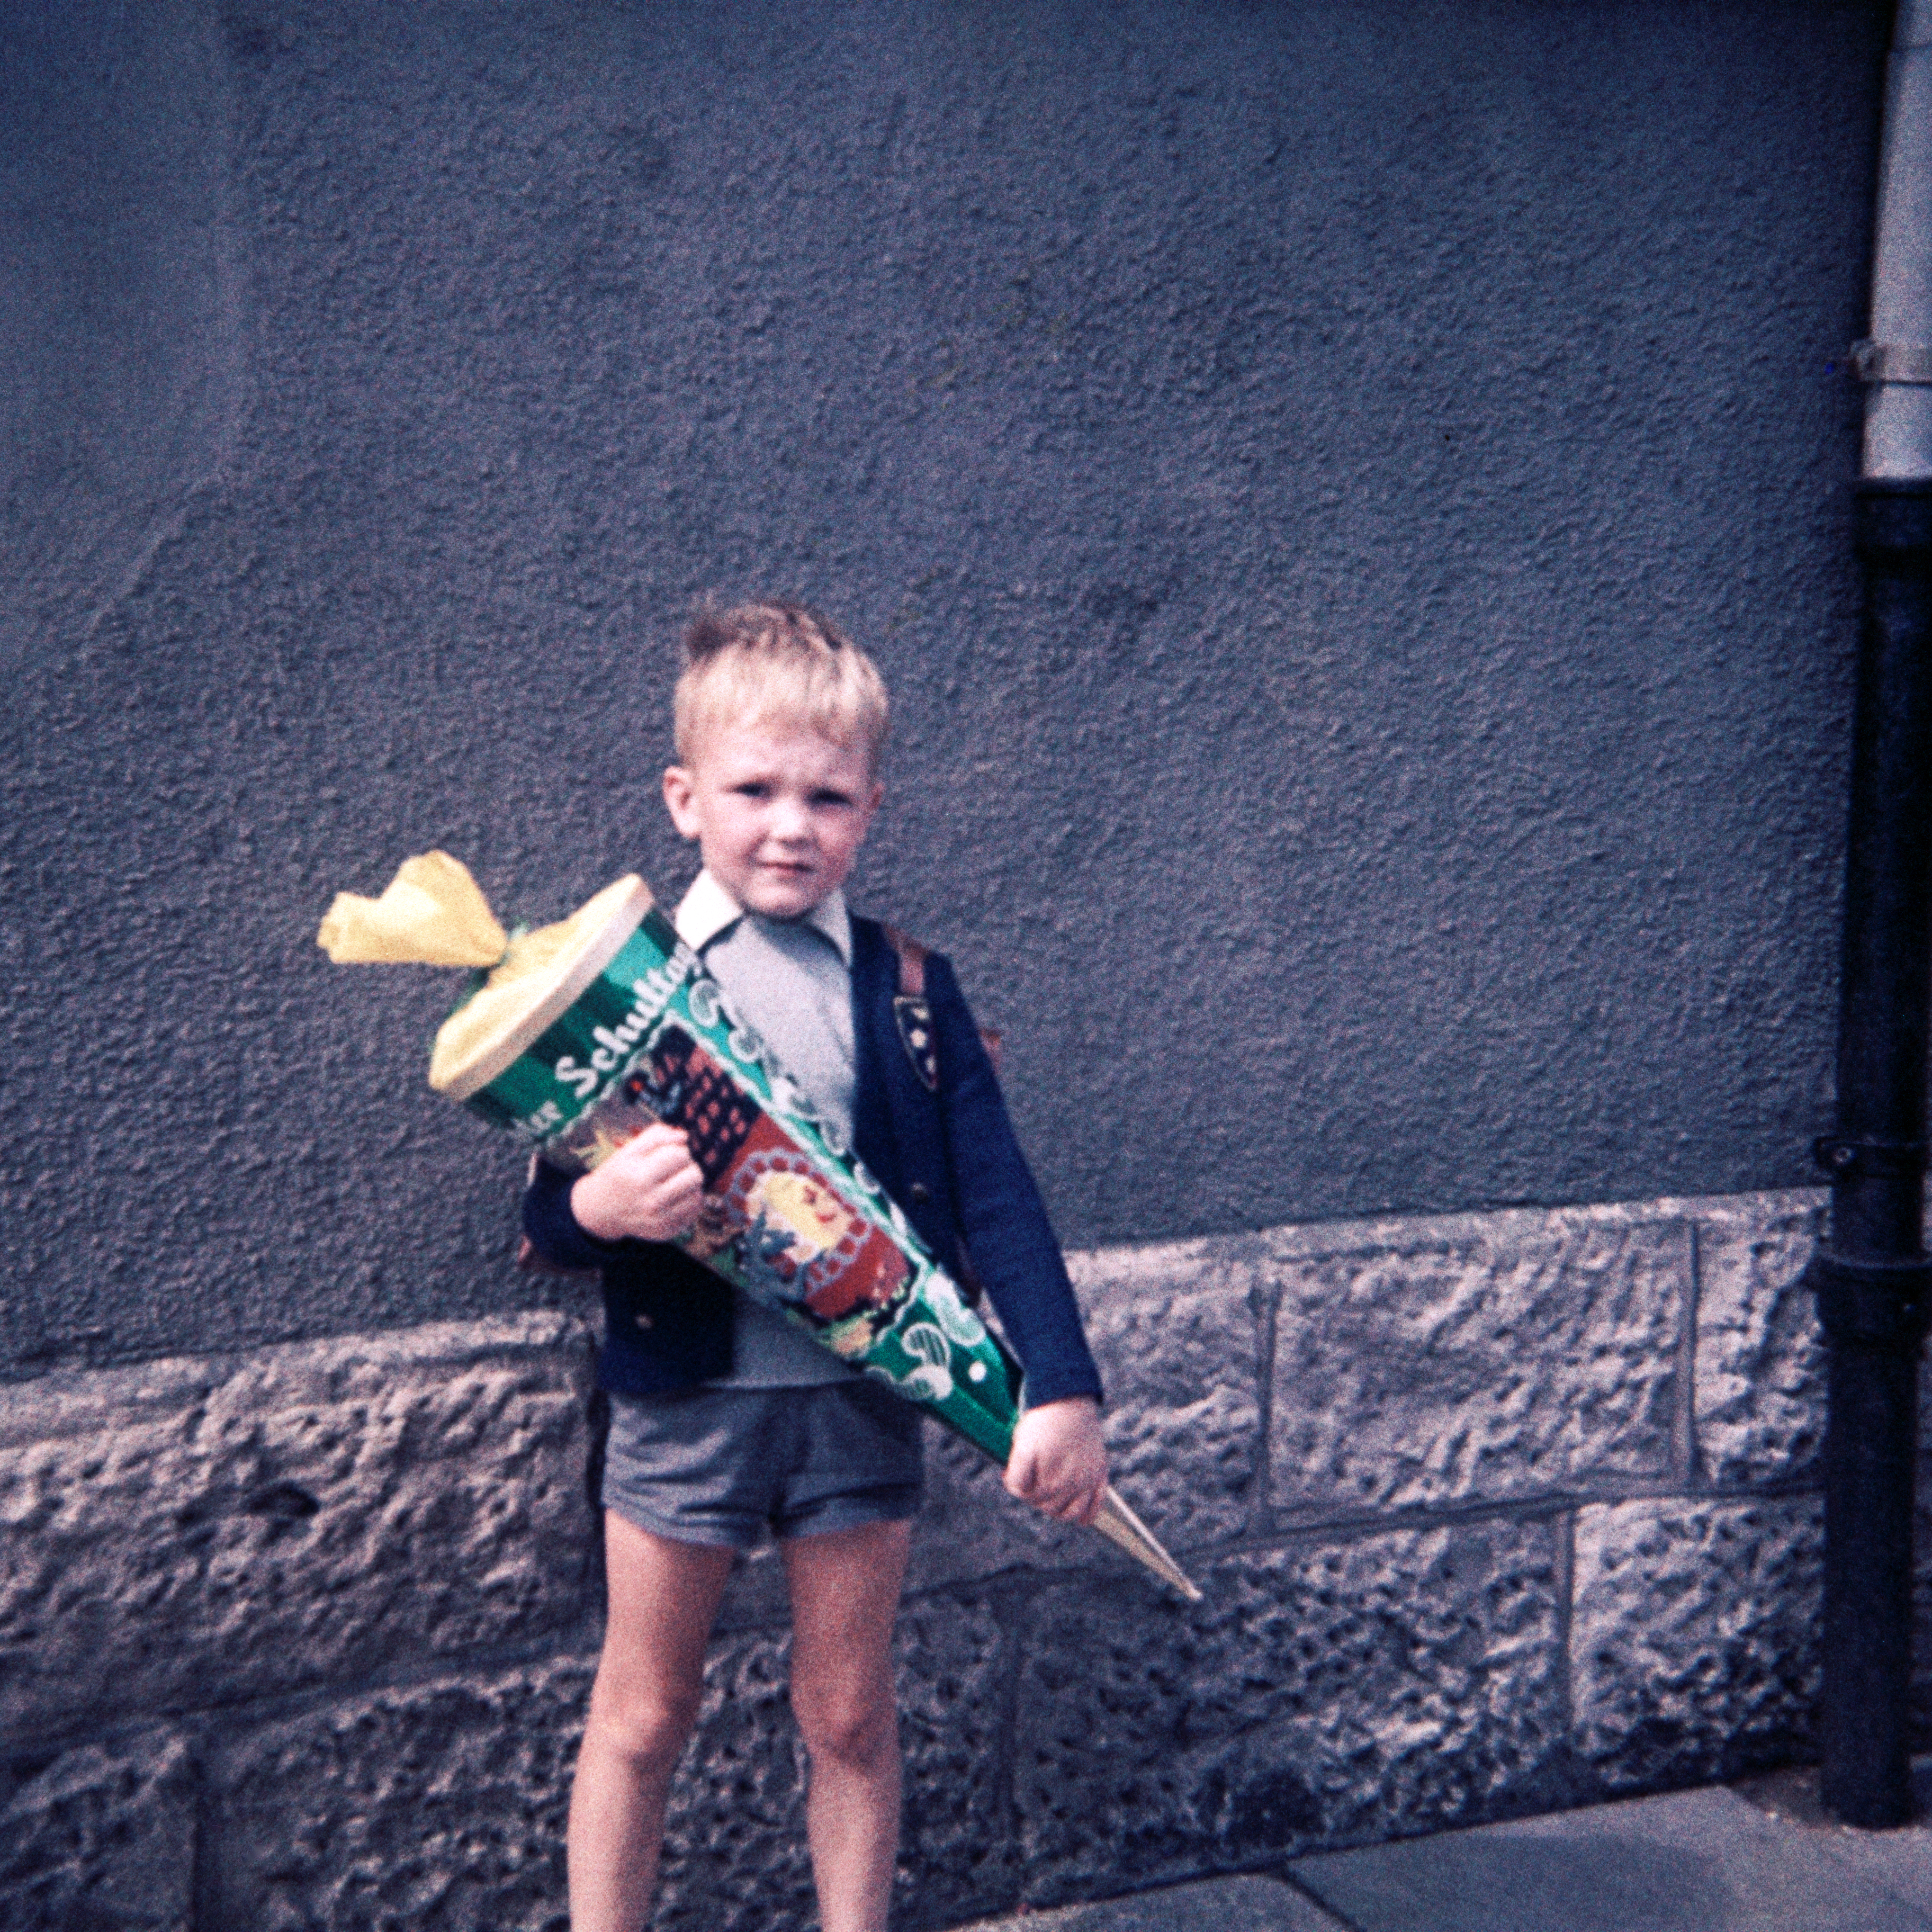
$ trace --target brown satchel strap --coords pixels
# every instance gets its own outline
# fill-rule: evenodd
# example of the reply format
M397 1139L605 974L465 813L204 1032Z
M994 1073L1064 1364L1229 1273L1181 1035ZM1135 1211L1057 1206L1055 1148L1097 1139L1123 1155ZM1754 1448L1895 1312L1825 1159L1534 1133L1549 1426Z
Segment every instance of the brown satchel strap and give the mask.
M923 1000L925 992L924 974L928 949L903 931L890 924L884 924L882 928L897 958L898 966L898 992L902 997Z

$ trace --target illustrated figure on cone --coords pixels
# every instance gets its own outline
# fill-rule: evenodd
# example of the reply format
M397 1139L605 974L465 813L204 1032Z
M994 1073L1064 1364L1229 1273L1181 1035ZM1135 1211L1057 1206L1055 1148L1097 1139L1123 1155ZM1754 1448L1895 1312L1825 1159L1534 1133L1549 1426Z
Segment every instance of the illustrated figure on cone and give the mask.
M890 1642L922 1480L920 1412L741 1288L725 1288L688 1251L711 1178L732 1161L766 1286L829 1316L884 1301L892 1258L776 1148L761 1156L695 1042L669 1036L637 1077L681 1125L652 1124L586 1173L539 1163L524 1203L524 1227L536 1250L554 1265L602 1270L606 1322L598 1371L612 1406L603 1488L609 1619L571 1800L568 1858L573 1932L638 1932L654 1891L669 1780L697 1714L704 1653L736 1551L776 1539L794 1612L791 1702L812 1760L807 1823L824 1932L884 1932L897 1844L901 1774ZM1106 1492L1097 1378L1057 1243L1007 1115L992 1063L947 960L926 954L919 1024L907 1028L898 950L883 926L848 912L842 890L880 802L888 698L872 662L824 619L797 605L770 602L700 615L687 633L664 797L679 832L699 845L704 868L676 912L676 929L820 1116L834 1124L952 1276L982 1282L1025 1372L1026 1402L1006 1466L1006 1488L1059 1520L1092 1522Z

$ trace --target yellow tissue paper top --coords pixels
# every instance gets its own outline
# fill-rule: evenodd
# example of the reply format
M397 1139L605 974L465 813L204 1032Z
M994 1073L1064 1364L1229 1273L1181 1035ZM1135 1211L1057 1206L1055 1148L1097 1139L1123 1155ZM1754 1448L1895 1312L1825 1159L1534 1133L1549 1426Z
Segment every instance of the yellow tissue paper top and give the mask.
M418 963L492 969L484 984L444 1022L434 1040L430 1076L433 1088L463 1099L493 1079L568 1006L616 954L653 902L641 879L628 874L598 893L565 920L508 938L465 866L446 853L434 851L406 860L380 899L338 893L321 923L317 941L335 963Z
M466 1098L501 1072L568 1007L614 956L652 904L641 879L628 874L602 891L566 920L517 936L482 988L444 1022L435 1039L429 1078L432 1088L458 1099Z
M504 958L508 938L466 867L444 851L435 850L406 860L379 900L340 892L332 902L317 934L318 943L334 963L412 963L490 968Z

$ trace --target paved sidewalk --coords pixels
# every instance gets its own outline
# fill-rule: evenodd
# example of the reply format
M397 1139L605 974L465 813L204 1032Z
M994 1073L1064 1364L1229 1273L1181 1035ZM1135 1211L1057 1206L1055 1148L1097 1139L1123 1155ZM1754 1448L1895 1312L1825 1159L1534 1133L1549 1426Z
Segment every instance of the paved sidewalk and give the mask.
M973 1932L1932 1932L1932 1826L1882 1833L1854 1832L1826 1820L1816 1807L1814 1772L1793 1772L1744 1783L1631 1801L1295 1861L1278 1876L1246 1876L1189 1884L1107 1901L983 1922ZM1932 1760L1916 1768L1921 1802L1932 1796Z

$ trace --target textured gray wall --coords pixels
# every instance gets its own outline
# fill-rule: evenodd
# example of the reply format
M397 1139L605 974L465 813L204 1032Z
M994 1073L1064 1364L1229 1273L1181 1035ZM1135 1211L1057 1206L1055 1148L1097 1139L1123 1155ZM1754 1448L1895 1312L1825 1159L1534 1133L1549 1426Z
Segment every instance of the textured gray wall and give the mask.
M1832 366L1861 326L1882 5L1297 0L1287 4L106 5L0 9L0 409L5 412L4 932L7 1372L485 1312L538 1297L508 1265L514 1157L422 1090L422 1043L452 988L434 974L328 969L310 935L334 890L377 890L405 853L447 845L512 914L552 916L629 866L672 890L688 870L655 803L670 638L695 593L798 589L874 646L900 703L892 796L855 896L953 951L986 1018L1007 1030L1018 1114L1069 1240L1142 1240L1389 1210L1586 1200L1791 1184L1827 1107L1852 577L1844 552L1856 400Z

